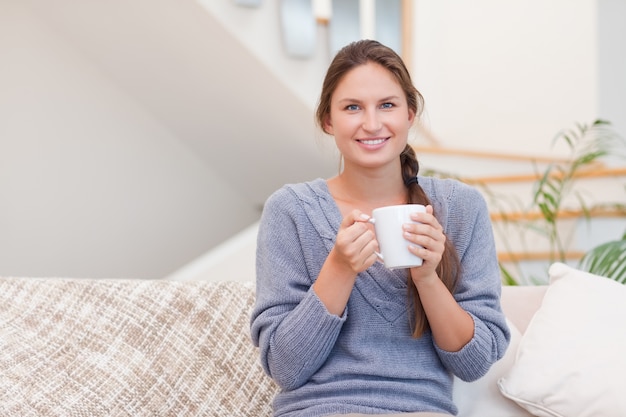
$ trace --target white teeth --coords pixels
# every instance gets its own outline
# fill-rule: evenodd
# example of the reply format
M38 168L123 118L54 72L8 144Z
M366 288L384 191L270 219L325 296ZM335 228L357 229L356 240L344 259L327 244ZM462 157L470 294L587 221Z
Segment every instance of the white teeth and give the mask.
M384 139L376 139L372 140L361 140L360 142L367 145L375 145L383 143L386 140Z

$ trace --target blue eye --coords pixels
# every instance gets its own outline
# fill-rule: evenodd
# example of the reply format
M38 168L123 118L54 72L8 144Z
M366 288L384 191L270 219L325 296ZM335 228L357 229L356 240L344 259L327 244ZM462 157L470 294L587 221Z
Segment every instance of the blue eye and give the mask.
M381 106L381 108L386 109L390 109L394 107L394 104L392 103L386 102L388 103L383 103Z
M359 106L355 104L351 104L351 105L346 106L346 109L350 111L354 111L359 110L360 107Z

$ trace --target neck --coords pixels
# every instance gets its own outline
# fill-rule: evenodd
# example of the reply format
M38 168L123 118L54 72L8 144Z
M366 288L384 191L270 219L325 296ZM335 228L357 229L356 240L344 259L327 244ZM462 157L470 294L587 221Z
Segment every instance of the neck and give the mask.
M407 190L403 182L400 167L391 170L379 171L374 172L359 170L360 171L349 170L345 170L337 176L330 180L335 185L334 189L336 193L335 198L355 203L362 202L374 207L378 207L388 205L405 204L407 201Z

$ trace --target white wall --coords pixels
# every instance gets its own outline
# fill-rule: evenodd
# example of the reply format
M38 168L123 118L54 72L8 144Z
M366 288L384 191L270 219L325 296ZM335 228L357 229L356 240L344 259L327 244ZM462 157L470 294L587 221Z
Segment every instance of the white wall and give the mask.
M228 219L234 217L248 225L256 220L258 212L244 204L243 196L237 195L147 112L88 60L72 48L17 1L0 2L0 172L0 275L160 278L207 250L209 237L224 239L238 231Z
M626 18L626 0L598 0L597 28L598 32L598 49L597 56L599 73L598 82L598 94L599 98L598 109L601 117L611 121L622 137L626 138L626 75L626 36L626 26L623 22Z
M598 116L598 96L596 2L589 0L509 0L505 1L491 0L417 0L415 9L415 49L413 65L416 85L425 96L427 108L424 121L445 146L529 154L551 154L551 140L560 129L572 127L575 122L590 122Z

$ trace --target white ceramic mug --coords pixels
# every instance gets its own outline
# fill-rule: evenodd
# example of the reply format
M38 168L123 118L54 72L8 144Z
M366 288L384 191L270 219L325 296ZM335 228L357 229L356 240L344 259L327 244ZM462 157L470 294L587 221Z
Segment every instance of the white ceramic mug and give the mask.
M369 222L374 224L377 239L380 251L377 255L383 262L386 267L390 269L397 269L414 267L422 265L422 259L409 251L408 246L411 244L404 238L403 224L410 223L417 223L409 217L413 213L426 211L425 206L418 204L405 204L377 208L372 211L372 216Z

